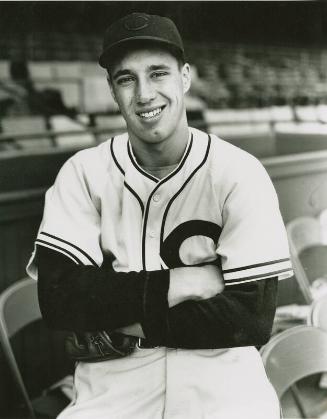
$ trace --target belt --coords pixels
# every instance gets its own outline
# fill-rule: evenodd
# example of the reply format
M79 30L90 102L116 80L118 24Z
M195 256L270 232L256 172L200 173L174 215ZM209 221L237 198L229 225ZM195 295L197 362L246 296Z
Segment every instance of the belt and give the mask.
M125 335L121 334L121 333L114 332L110 334L110 337L115 347L120 347L124 346L127 347L132 350L135 349L147 349L156 348L159 346L154 345L148 340L145 338L135 337L137 336Z

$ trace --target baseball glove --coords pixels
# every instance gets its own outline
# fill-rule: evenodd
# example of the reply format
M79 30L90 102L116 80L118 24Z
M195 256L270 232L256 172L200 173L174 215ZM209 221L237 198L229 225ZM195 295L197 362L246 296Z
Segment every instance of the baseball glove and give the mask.
M115 359L127 356L131 354L136 346L137 338L131 337L116 333L110 335L105 331L95 332L73 333L66 338L65 345L66 352L70 358L76 361L89 362L97 362Z

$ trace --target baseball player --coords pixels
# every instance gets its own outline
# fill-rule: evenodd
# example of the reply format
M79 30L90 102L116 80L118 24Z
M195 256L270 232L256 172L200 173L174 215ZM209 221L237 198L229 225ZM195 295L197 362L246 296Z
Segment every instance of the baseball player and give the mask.
M106 31L100 65L107 69L109 85L127 125L127 132L110 139L96 147L80 151L66 162L46 195L44 214L28 270L31 276L38 279L40 305L44 318L50 327L84 334L103 330L109 339L114 336L125 337L136 343L128 355L96 362L77 362L75 373L75 396L70 406L59 415L60 419L171 419L176 418L201 419L278 419L280 414L278 399L266 375L257 348L269 340L276 303L277 281L292 275L286 236L275 191L265 169L254 157L217 137L189 127L187 123L184 96L190 86L190 66L185 62L183 42L172 20L160 16L134 13L115 22ZM93 338L92 343L100 348L99 353L103 355L104 342Z

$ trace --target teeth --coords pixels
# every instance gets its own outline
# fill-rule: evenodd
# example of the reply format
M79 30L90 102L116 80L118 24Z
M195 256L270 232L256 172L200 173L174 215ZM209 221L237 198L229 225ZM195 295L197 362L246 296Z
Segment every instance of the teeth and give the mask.
M150 112L140 113L139 115L143 118L151 118L161 113L162 112L162 108L158 108Z

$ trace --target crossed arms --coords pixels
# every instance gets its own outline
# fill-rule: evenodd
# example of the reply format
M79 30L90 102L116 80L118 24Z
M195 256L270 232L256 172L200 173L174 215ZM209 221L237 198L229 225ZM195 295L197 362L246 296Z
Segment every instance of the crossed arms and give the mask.
M79 332L101 330L113 331L118 329L125 334L144 335L152 344L171 347L196 348L219 348L254 345L262 345L269 339L276 306L277 278L271 278L240 285L235 285L224 288L219 269L210 264L200 267L189 267L149 272L115 272L111 267L103 266L99 268L92 266L77 265L69 259L58 252L39 246L37 252L39 303L44 318L50 328Z

